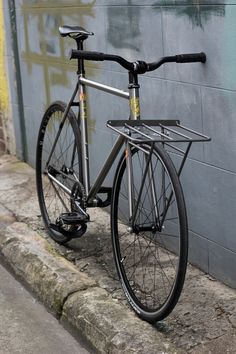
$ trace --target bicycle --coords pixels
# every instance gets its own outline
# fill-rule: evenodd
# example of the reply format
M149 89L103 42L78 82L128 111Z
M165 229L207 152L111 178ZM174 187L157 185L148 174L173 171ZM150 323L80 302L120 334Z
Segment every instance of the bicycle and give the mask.
M164 57L154 63L147 63L143 61L130 62L119 56L83 50L83 42L93 34L80 27L63 26L58 29L62 36L74 38L77 44L77 49L71 49L70 59L76 59L78 64L78 81L68 104L58 101L51 104L44 114L38 136L36 162L36 177L38 198L43 220L47 231L51 238L62 245L74 238L81 237L86 231L90 218L88 212L89 208L111 206L111 228L113 253L118 275L129 304L141 318L151 323L165 318L174 308L179 298L184 282L188 253L188 234L187 215L183 193L179 178L190 149L192 142L207 141L211 138L180 125L179 120L140 120L140 111L138 75L155 70L165 63L206 62L206 55L202 53L186 54ZM118 134L118 138L92 186L90 185L87 117L86 94L86 85L129 100L130 116L128 120L109 120L106 125ZM85 77L84 60L103 61L115 61L128 71L129 83L128 92L90 80ZM112 188L102 185L108 172L120 153ZM183 159L177 170L171 158L173 151ZM71 107L78 109L77 117ZM182 150L182 143L187 147ZM78 101L74 100L78 93Z

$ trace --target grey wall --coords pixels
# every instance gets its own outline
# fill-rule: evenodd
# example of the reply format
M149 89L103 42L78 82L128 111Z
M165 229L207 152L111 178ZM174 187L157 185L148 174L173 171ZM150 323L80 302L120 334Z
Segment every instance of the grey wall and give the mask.
M57 30L60 24L80 25L95 33L94 37L87 39L86 49L119 54L131 60L141 59L152 61L162 56L188 52L206 51L208 60L206 64L167 65L159 70L140 79L142 100L141 101L143 118L180 119L183 124L211 136L213 142L195 145L187 162L182 178L188 211L190 234L190 260L212 275L236 288L236 237L235 232L236 216L236 116L236 0L181 1L125 0L62 0L58 1L26 0L17 0L16 4L17 28L23 95L23 101L27 140L28 162L34 166L36 138L42 114L49 102L56 99L67 100L76 80L73 64L67 60L68 51L74 44L72 40L59 38ZM103 156L111 147L113 137L104 125L107 120L128 117L128 106L123 106L123 100L99 93L91 89L89 101L89 134L93 177L97 171ZM127 76L123 69L114 63L90 63L87 67L88 77L121 88L127 87Z
M4 17L4 26L5 46L4 57L5 55L6 74L8 78L8 107L8 113L6 130L7 144L8 151L13 154L16 153L20 159L24 159L27 147L24 144L25 139L24 128L24 105L22 97L21 77L20 66L20 54L18 51L18 43L16 23L16 16L14 4L14 0L3 0L3 4L2 13Z

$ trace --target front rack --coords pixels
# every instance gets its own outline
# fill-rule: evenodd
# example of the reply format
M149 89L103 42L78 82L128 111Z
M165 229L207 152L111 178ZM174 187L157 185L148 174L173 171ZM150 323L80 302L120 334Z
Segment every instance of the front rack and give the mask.
M179 120L110 120L106 123L108 127L132 141L136 143L149 141L166 143L177 142L197 142L208 141L211 139L209 137L190 129L185 127L181 125ZM157 129L151 128L153 127L157 127ZM175 126L175 129L171 128Z
M170 151L176 151L182 155L183 155L182 161L178 170L179 176L187 157L191 146L193 142L204 142L212 140L207 136L181 125L179 120L110 120L107 122L107 126L117 133L123 136L128 139L129 143L134 146L145 143L145 142L162 143L166 147L170 148ZM185 144L179 144L178 147L174 143L187 143L187 148ZM183 145L185 147L183 150Z

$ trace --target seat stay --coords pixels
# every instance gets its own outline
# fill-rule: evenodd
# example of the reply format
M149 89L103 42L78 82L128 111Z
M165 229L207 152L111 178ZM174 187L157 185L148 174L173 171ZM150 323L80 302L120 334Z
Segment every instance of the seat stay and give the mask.
M69 111L71 107L76 95L78 91L79 87L78 82L77 84L72 95L70 100L64 112L60 126L56 136L48 158L46 164L46 166L48 166L50 161L56 145L60 135L66 119Z

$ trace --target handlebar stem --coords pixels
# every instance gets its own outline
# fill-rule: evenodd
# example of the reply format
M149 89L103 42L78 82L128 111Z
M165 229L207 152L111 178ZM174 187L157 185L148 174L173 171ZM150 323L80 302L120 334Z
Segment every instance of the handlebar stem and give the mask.
M129 95L130 115L130 119L135 120L141 119L140 118L140 107L139 94L139 90L140 86L138 82L138 73L136 72L129 71L129 83L128 87L129 91Z

